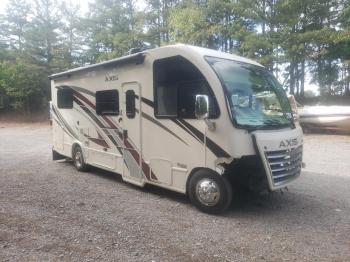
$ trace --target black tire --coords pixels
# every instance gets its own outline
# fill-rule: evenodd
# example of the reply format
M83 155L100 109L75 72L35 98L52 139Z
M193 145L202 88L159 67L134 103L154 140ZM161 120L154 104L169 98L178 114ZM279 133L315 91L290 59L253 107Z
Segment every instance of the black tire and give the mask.
M308 125L301 125L302 130L304 134L309 134L312 130L310 126Z
M232 187L229 181L225 177L220 175L215 172L210 170L203 169L195 172L191 177L189 183L188 190L188 194L192 204L200 210L206 213L215 214L220 213L224 211L230 206L232 198ZM215 191L215 193L209 191L209 201L204 200L208 193L200 189L209 188L205 185L210 185L211 189ZM203 199L201 197L201 192L202 192Z
M75 146L73 153L72 159L75 167L78 171L83 172L87 171L88 169L88 165L86 164L84 159L83 152L80 146Z

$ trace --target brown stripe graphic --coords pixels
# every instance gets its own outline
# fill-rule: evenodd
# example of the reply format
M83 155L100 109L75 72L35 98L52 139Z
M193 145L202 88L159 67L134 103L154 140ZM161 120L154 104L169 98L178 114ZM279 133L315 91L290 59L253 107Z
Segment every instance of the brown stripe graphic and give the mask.
M139 165L140 161L140 156L138 152L127 139L123 139L124 147L125 147L129 149L128 151L134 159ZM153 179L154 180L158 180L154 173L152 171L150 177L149 172L150 168L147 163L145 163L144 159L141 158L141 168L146 178L149 180ZM75 96L95 110L96 108L94 104L88 99L77 91L74 91L74 96ZM111 128L118 129L120 132L120 128L118 128L107 116L102 116L103 119L108 123ZM98 119L94 112L89 111L93 115L92 119L96 122L97 119L99 121L98 125L102 128L106 128ZM74 101L75 101L84 111L89 109L86 108L84 109L84 105L78 100L77 102L76 98ZM118 145L116 145L117 147L118 149Z

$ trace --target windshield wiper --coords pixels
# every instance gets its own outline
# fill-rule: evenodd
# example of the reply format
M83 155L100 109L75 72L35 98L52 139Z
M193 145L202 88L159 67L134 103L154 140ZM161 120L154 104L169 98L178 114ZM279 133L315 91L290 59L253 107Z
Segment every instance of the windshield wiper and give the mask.
M276 119L267 119L262 123L266 124L270 124L275 125L275 124L279 125L283 123L280 123L280 121Z
M280 123L280 121L275 119L268 119L264 121L263 124L255 126L250 126L248 129L248 131L249 133L257 130L267 130L276 129L276 127L280 128L284 128L285 127L290 126L290 123Z
M293 127L293 123L292 121L288 121L288 123L281 123L279 120L275 119L268 119L264 121L264 124L268 124L271 125L276 126L276 125L284 127L285 126L289 126Z

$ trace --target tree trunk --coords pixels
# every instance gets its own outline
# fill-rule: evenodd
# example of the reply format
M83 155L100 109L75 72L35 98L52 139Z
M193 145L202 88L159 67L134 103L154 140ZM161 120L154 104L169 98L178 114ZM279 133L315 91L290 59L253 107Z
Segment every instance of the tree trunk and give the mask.
M300 64L296 63L295 70L295 82L296 92L296 96L299 96L300 95L299 86L299 65Z
M322 58L318 57L317 60L317 79L319 87L320 96L323 97L327 94L326 89L324 81L324 64ZM318 52L320 53L320 47L317 49L319 50Z
M262 34L265 34L266 20L266 0L263 0L262 4L263 4L262 8L263 12L262 19L263 20L262 23Z
M305 60L302 60L301 64L301 68L300 83L300 98L304 98L305 94L304 92L305 78Z
M344 82L345 80L344 86L345 84L345 96L350 96L350 64L347 65L347 70L345 70L345 78Z
M293 60L290 64L289 75L290 73L290 94L294 95L294 90L295 82L294 71L295 63Z

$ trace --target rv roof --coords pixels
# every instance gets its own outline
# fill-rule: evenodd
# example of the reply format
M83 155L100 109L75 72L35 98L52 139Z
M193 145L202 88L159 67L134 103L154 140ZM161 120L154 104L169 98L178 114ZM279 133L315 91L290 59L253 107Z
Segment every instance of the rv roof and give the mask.
M175 44L177 45L173 45L162 47L160 48L177 48L184 51L189 51L196 54L201 56L202 57L206 56L215 57L242 62L252 64L259 66L263 66L262 65L250 59L245 58L237 55L227 53L218 51L211 49L200 47L190 45L180 44Z
M207 56L216 57L237 61L256 65L261 66L260 64L252 60L242 57L235 55L217 51L215 50L194 46L182 44L176 44L144 51L134 54L125 56L107 61L95 64L82 67L75 68L67 71L55 74L49 76L50 79L55 79L69 76L75 73L84 71L89 70L100 67L110 67L123 64L134 63L142 63L145 57L146 53L151 52L155 52L166 49L178 49L185 53L188 52L193 55L197 55L201 57Z
M145 55L143 52L142 52L134 54L125 56L107 61L82 67L75 68L67 71L55 74L49 76L50 79L55 79L69 76L74 73L88 70L99 67L110 67L116 65L131 63L142 63L144 59Z

